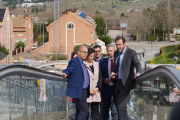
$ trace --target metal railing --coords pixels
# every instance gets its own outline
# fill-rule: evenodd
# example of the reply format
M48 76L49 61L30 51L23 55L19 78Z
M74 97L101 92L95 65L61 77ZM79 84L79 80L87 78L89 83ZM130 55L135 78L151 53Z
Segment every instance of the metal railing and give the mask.
M129 119L136 120L168 120L170 116L173 105L177 102L180 102L180 96L178 100L172 97L172 93L175 92L173 88L180 89L180 79L179 74L180 76L180 72L177 68L170 66L159 66L155 68L148 71L135 79L136 83L135 87L130 93L130 99L128 102L127 107L131 114L131 118Z
M24 120L31 119L35 120L42 119L49 119L53 120L60 119L66 119L72 114L74 114L74 108L75 110L74 104L69 97L66 96L66 88L67 84L66 83L67 79L64 79L61 75L49 72L34 68L22 65L8 65L6 66L1 66L0 69L0 114L1 120L5 120L9 119L16 120L22 119ZM37 80L40 79L40 86L38 86Z

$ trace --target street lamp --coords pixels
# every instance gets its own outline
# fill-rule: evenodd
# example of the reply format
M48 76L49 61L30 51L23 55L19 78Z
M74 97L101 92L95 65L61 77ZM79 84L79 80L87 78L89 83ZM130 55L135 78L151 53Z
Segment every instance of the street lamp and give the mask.
M175 56L172 58L175 59L175 66L176 68L176 63L178 58L179 57Z

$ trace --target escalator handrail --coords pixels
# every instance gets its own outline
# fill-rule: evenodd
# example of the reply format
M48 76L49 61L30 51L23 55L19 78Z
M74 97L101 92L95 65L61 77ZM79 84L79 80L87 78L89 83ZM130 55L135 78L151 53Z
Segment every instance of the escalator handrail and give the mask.
M157 77L166 77L170 79L176 84L179 89L180 87L180 71L176 68L172 66L159 66L157 67L152 69L147 72L146 72L138 77L136 79L135 77L135 82L138 83L152 79L156 78Z
M24 76L29 77L37 78L41 79L42 78L55 81L60 81L65 82L68 80L64 78L59 74L54 73L50 72L44 71L43 70L32 67L27 66L23 65L14 64L10 65L0 66L0 81L3 78L16 75L20 76Z

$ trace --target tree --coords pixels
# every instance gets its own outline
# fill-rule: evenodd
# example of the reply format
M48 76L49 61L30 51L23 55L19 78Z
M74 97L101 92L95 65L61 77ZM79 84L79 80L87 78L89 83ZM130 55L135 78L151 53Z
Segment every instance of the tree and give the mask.
M38 44L40 44L43 40L43 36L41 35L39 35L38 38Z
M121 13L121 17L125 17L125 14L123 13Z
M10 54L9 53L9 51L3 44L2 46L0 42L0 53L2 53L6 55Z
M99 39L103 41L103 43L104 41L106 45L112 43L112 42L114 39L109 36L100 36Z
M16 50L18 47L19 49L21 45L23 50L25 46L24 42L20 41L19 41L16 46Z
M106 25L104 18L100 15L98 17L97 15L94 19L97 25L96 28L97 35L100 36L104 35L104 32Z

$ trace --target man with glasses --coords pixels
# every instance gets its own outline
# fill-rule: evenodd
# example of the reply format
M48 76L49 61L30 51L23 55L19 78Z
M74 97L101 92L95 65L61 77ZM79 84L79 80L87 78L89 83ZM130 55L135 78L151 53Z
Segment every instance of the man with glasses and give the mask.
M100 46L99 45L95 45L93 48L95 52L94 62L95 61L99 63L100 63L100 60L103 59L102 52L102 50ZM103 112L103 102L102 93L101 95L101 101L98 111L99 109L99 115L98 113L99 116L99 120L102 120Z
M65 69L61 75L64 77L68 77L67 91L66 95L70 97L74 98L76 105L76 109L75 120L85 120L87 117L89 112L89 108L86 100L90 95L90 90L89 85L90 81L89 74L86 67L84 63L86 59L88 54L88 50L86 46L80 46L78 49L77 53L77 57L69 61L67 68Z
M94 60L99 63L102 58L103 60L102 51L102 50L100 46L98 45L96 45L93 47L95 52L95 56Z

